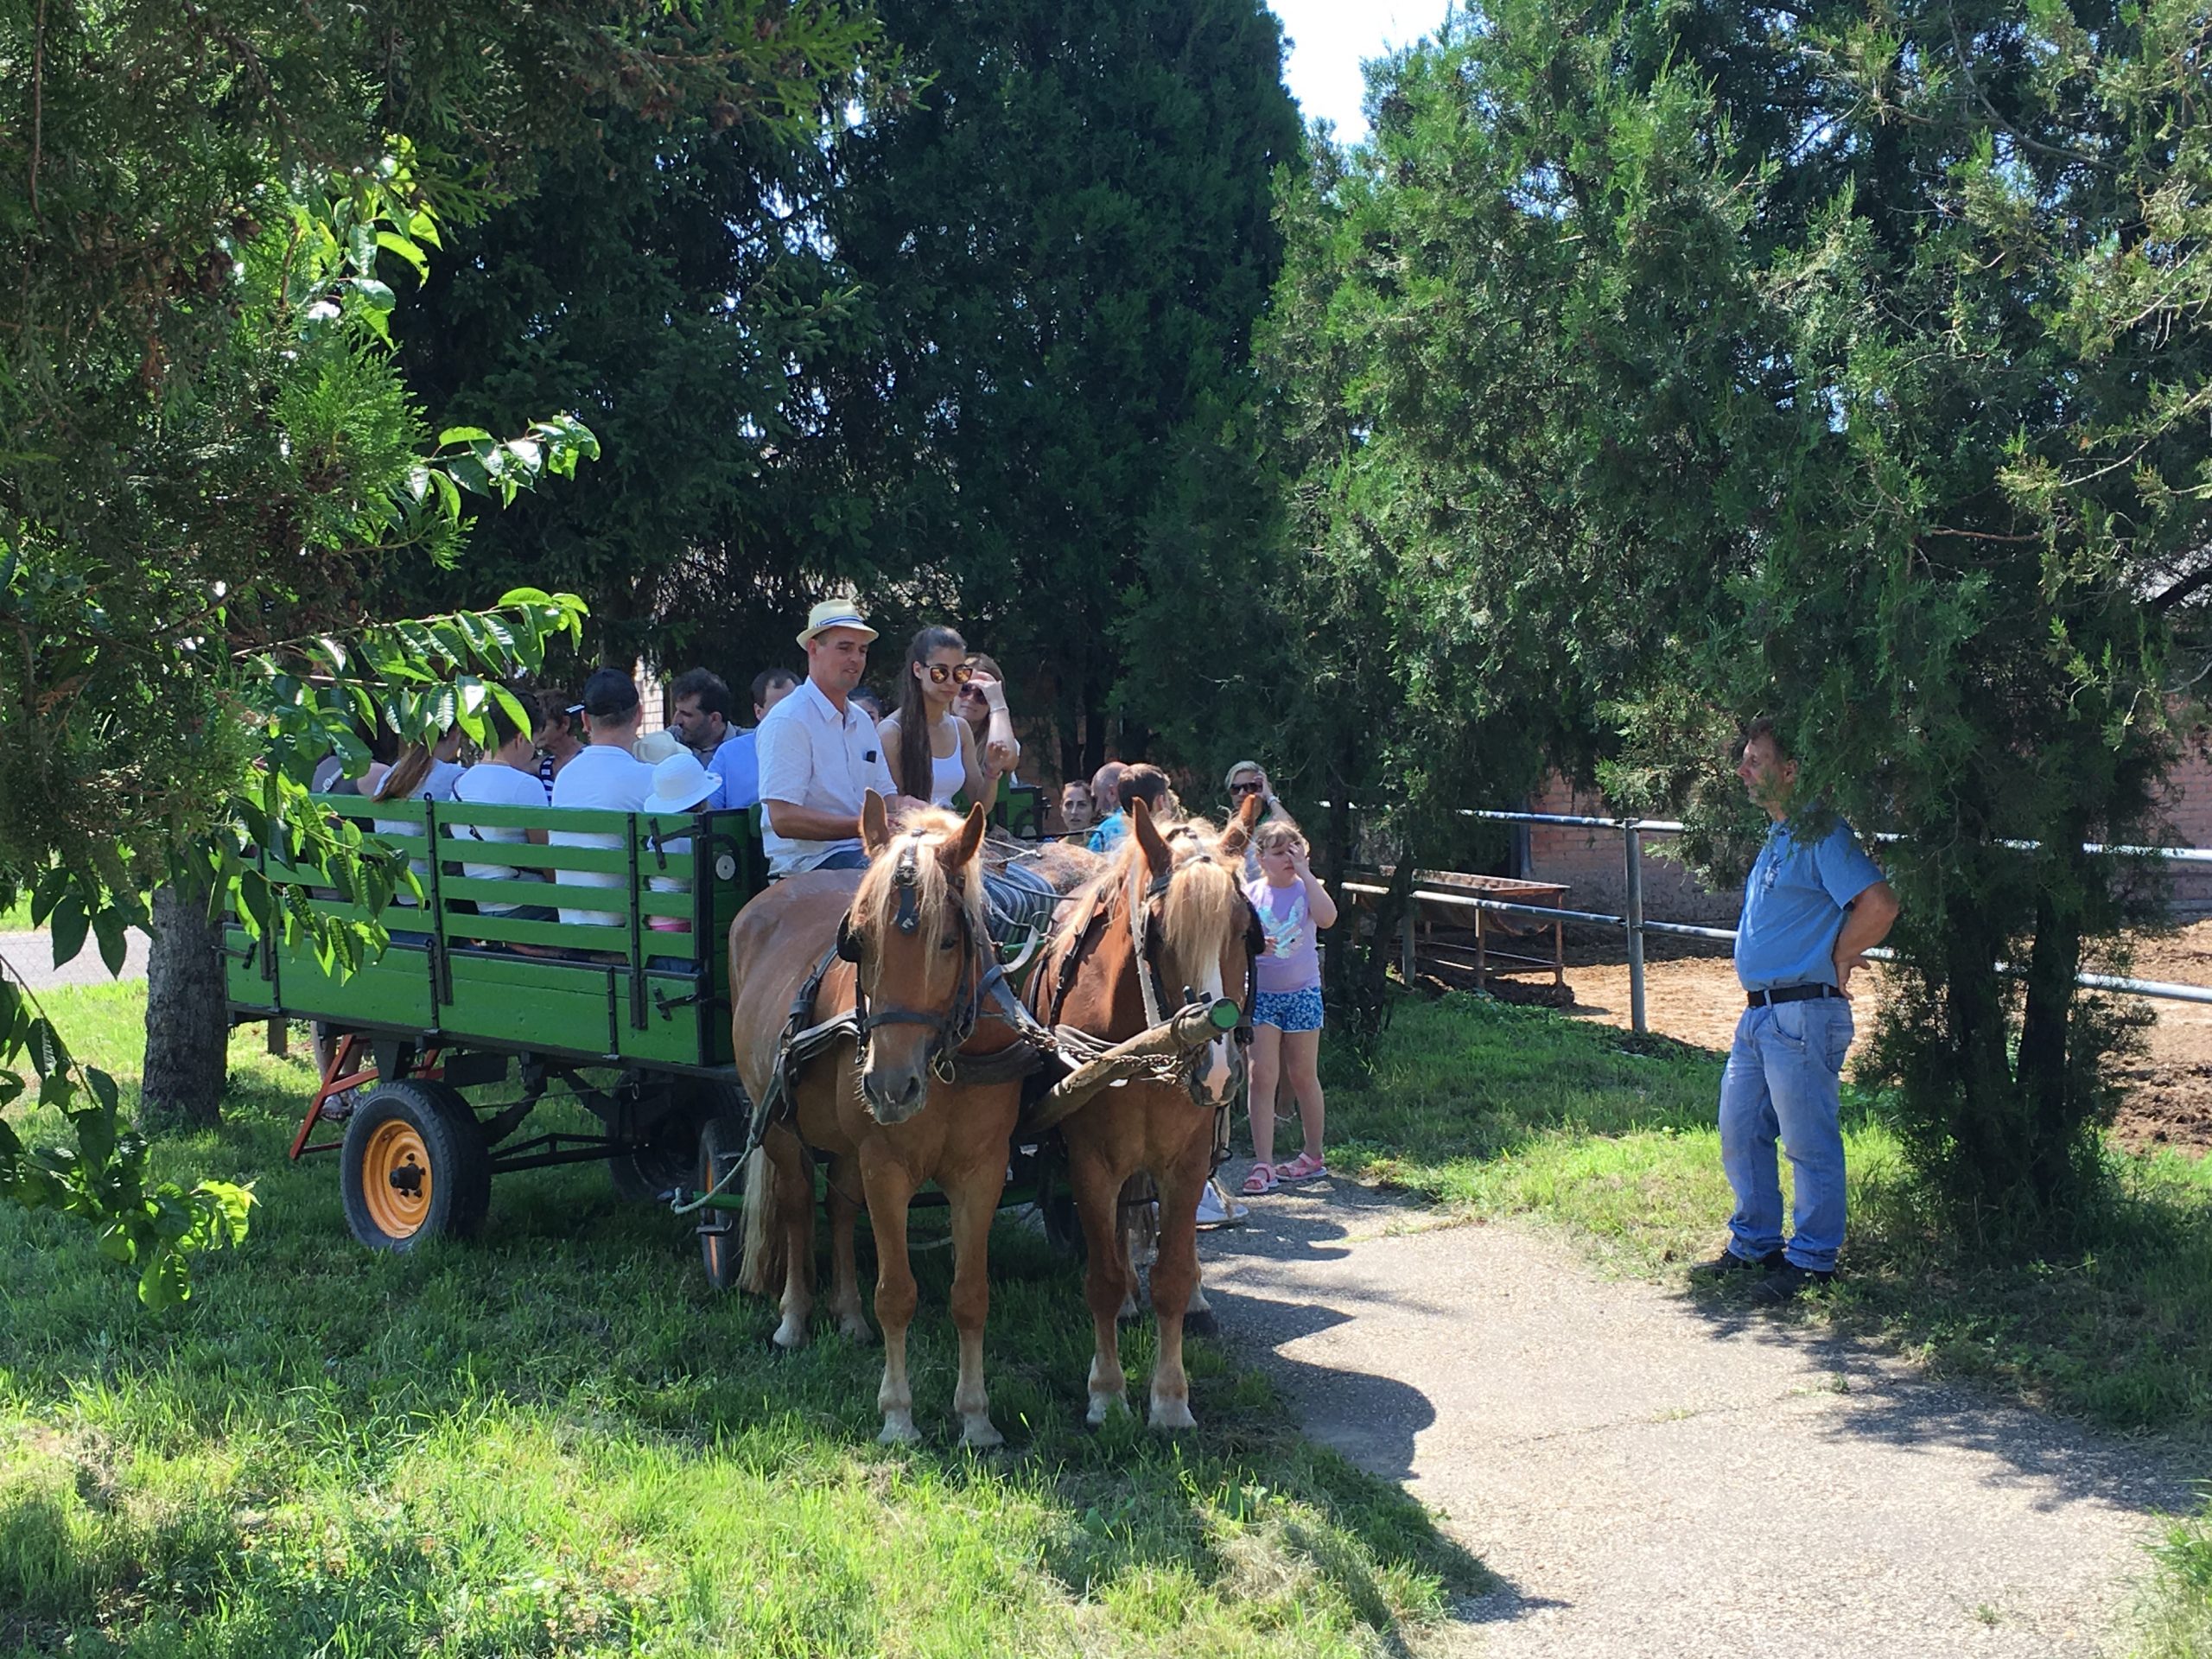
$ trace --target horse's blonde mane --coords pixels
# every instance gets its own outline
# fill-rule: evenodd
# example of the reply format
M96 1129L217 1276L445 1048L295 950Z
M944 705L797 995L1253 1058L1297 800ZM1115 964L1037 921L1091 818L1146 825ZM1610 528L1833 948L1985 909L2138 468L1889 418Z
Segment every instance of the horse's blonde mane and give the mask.
M1182 819L1160 830L1176 858L1171 881L1163 898L1160 923L1167 946L1204 952L1222 947L1231 938L1242 938L1244 923L1238 908L1242 882L1223 862L1220 844L1224 832L1205 819ZM1077 899L1052 943L1055 951L1067 950L1080 935L1099 896L1122 893L1125 906L1141 901L1141 887L1151 881L1150 869L1135 835L1132 832L1108 859L1101 872L1072 896ZM1185 852L1185 842L1195 843L1196 853Z
M957 815L933 808L910 811L883 850L872 859L849 911L855 929L868 937L881 938L896 926L899 887L894 879L902 848L915 842L915 902L922 930L931 938L941 931L948 912L965 912L969 938L982 938L985 929L985 898L979 869L971 869L971 879L955 887L939 855L940 849L960 837L965 821ZM929 952L926 990L932 990L962 966L957 952ZM870 952L863 972L880 973L880 952Z

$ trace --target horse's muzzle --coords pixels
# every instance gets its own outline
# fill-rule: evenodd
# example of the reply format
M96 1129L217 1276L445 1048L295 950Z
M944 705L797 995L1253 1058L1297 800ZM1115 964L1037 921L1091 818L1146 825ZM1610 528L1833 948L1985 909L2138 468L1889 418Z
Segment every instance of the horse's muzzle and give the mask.
M870 1066L863 1071L861 1081L863 1099L872 1117L880 1125L892 1126L903 1122L918 1112L927 1101L929 1076L927 1066L897 1065Z

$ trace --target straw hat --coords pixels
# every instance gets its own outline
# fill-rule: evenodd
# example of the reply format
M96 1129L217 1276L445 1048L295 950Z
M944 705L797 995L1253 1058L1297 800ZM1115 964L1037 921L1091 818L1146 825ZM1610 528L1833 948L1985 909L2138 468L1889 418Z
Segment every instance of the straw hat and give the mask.
M830 628L843 627L854 629L871 641L878 637L876 631L868 626L861 614L857 597L847 595L818 602L810 608L807 627L796 637L802 648L818 634Z

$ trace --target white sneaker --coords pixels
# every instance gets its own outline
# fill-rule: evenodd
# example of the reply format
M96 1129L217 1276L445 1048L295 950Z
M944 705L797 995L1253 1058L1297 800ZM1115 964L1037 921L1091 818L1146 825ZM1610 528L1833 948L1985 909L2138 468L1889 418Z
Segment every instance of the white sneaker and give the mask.
M1201 1230L1215 1229L1241 1224L1249 1214L1248 1206L1232 1200L1225 1200L1217 1182L1210 1179L1202 1189L1196 1216L1196 1226Z

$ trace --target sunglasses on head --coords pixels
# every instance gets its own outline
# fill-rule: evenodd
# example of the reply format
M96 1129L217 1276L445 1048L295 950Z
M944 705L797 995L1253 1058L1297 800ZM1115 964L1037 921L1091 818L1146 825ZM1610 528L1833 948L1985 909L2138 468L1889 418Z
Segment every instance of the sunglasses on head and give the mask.
M976 671L972 664L963 663L953 665L937 664L927 664L928 677L933 683L943 684L949 680L957 685L966 686L971 681Z

